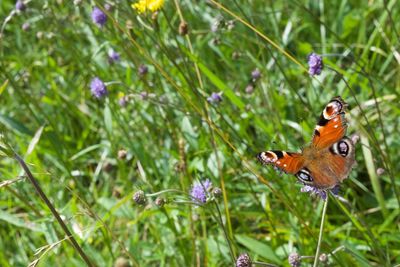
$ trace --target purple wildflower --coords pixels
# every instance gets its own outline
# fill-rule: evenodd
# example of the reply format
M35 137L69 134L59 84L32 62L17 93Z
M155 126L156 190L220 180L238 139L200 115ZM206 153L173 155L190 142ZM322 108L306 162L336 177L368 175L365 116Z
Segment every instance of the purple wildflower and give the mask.
M211 103L218 103L222 101L221 93L217 93L213 92L210 97L207 98L207 101Z
M117 62L120 60L120 54L117 52L111 49L110 51L109 49L108 56L108 60L110 64Z
M326 200L327 196L327 191L325 190L319 189L315 187L307 185L303 185L305 186L302 189L301 187L301 192L308 192L313 195L313 194L317 195L323 199L324 200Z
M108 92L106 86L103 82L102 80L97 77L96 77L92 79L90 86L91 92L93 96L99 99L103 97L108 94Z
M111 11L113 6L111 4L107 3L104 5L105 10L110 11Z
M121 107L125 107L127 105L128 101L129 100L127 96L123 96L119 98L119 104Z
M30 28L30 24L28 22L24 22L26 23L23 23L22 28L23 31L28 31Z
M191 190L190 194L193 200L199 202L206 203L207 197L207 190L209 190L212 186L211 180L207 179L206 180L202 182L198 182L194 184Z
M261 73L259 69L257 68L251 72L252 81L255 82L260 79L261 75Z
M250 267L252 264L251 260L248 254L246 253L244 253L240 255L239 256L236 261L236 267Z
M299 267L301 264L301 257L298 253L294 252L293 252L289 255L288 259L289 265L292 267Z
M322 58L321 56L314 53L312 53L308 56L309 74L312 76L316 75L320 75L322 71L323 67L323 63Z
M19 11L24 11L26 8L26 6L24 2L20 0L18 0L15 5L16 10Z
M98 27L103 27L107 20L107 17L105 13L100 9L98 7L94 7L91 14L93 22L97 24Z
M138 69L138 74L141 76L143 76L147 74L148 72L148 67L146 65L142 64L141 64Z
M252 94L254 91L254 85L252 84L248 84L245 89L245 92L248 94Z

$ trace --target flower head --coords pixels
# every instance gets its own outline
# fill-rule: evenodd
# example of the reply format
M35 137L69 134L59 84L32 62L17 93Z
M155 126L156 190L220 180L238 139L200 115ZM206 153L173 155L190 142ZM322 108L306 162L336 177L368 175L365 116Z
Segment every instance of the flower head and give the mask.
M222 101L221 93L217 93L213 92L210 97L207 98L207 101L211 103L218 103Z
M252 94L254 91L254 85L252 84L248 84L245 89L245 92L248 94Z
M96 77L92 79L90 86L91 92L93 96L99 99L107 95L108 93L106 86L100 78Z
M131 5L132 8L137 10L139 14L140 13L144 13L146 11L154 12L162 8L163 4L164 4L164 0L140 0L140 1Z
M327 196L327 191L322 189L319 189L315 187L307 185L303 185L305 186L302 189L301 187L301 192L308 192L312 195L317 195L324 200L326 200Z
M18 0L15 5L16 10L19 11L24 11L26 8L26 6L24 2L20 0Z
M261 75L261 73L259 69L258 68L254 69L251 73L252 81L255 82L260 79Z
M207 197L207 190L209 190L212 186L211 180L207 179L206 180L202 182L198 182L193 185L191 190L190 194L193 200L199 202L206 203Z
M108 53L108 60L110 64L113 63L114 63L120 60L120 54L112 49L110 49Z
M125 107L128 103L129 99L130 98L122 93L119 93L118 95L119 97L119 101L118 99L119 104L121 107Z
M248 254L246 253L244 253L240 255L239 256L236 261L236 267L250 267L252 264L251 260Z
M146 65L142 64L141 64L138 69L138 74L141 76L143 76L147 74L148 72L148 67Z
M28 31L30 28L30 24L28 22L24 22L26 23L23 23L22 28L23 31Z
M293 252L289 255L288 259L289 265L292 267L299 267L301 264L301 257L298 253L294 252Z
M97 7L94 7L92 11L92 12L91 16L94 23L97 24L98 27L103 27L107 20L107 16L106 15L102 10Z
M308 56L309 74L312 76L316 75L320 75L322 71L323 67L323 63L322 58L321 56L314 53L312 53Z
M144 191L140 190L136 192L135 191L133 198L134 202L139 205L144 205L146 203L146 199Z
M163 207L166 203L166 199L165 199L161 197L157 197L155 201L155 204L159 207Z

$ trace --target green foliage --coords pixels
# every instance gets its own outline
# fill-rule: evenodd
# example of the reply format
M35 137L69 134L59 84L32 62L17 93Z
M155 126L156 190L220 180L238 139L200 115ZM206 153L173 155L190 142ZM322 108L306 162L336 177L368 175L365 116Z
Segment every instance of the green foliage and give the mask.
M361 134L361 141L356 147L357 165L342 186L340 194L345 201L331 197L325 220L321 252L327 254L329 266L391 266L400 263L399 203L400 199L399 175L400 69L400 8L396 1L370 1L366 3L354 1L188 1L166 1L160 12L139 14L129 6L135 1L29 1L25 10L16 12L14 1L1 1L0 80L1 179L0 184L0 266L26 266L33 262L39 266L85 266L84 262L69 241L48 208L37 194L18 163L13 158L12 148L25 159L30 169L88 257L98 266L111 266L122 256L133 266L232 266L237 256L245 251L255 261L287 266L288 255L295 251L304 256L315 256L323 202L300 191L300 186L292 176L283 175L257 164L254 154L264 150L275 149L297 151L310 140L316 120L324 106L333 97L339 95L349 103L349 133ZM208 203L200 205L189 196L192 184L206 178L222 191L220 197L208 192ZM307 71L307 55L312 52L322 54L325 67L320 76L310 77ZM105 3L111 4L106 24L100 28L92 21L91 12L95 4L104 10ZM107 84L108 96L99 100L91 95L90 81L97 76ZM148 198L144 205L137 205L133 199L137 190L143 190ZM187 21L189 33L186 37L178 34L181 20ZM111 63L107 57L110 49L119 52L121 60ZM222 102L211 103L206 100L213 92L222 94ZM262 76L256 81L252 81L251 72L257 68ZM163 207L156 205L156 197L164 197L168 202ZM313 259L304 258L303 265L312 264ZM255 87L252 92L245 90L249 83ZM145 75L141 70L142 66L149 67ZM119 105L123 95L127 105ZM22 29L23 23L29 23L29 29Z

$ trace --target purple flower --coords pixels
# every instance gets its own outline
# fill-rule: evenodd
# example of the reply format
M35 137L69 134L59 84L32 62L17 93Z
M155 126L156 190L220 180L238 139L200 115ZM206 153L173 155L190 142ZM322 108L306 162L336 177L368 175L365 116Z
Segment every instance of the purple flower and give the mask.
M323 68L323 64L322 57L314 53L312 53L308 56L309 74L312 76L321 74Z
M261 73L259 69L257 68L251 72L252 80L254 82L255 82L260 79L261 75Z
M108 3L107 2L104 6L105 10L110 11L112 10L112 5Z
M98 27L103 27L107 20L107 17L105 13L100 9L98 7L94 7L91 14L93 22L97 24Z
M298 253L294 252L293 252L289 255L288 259L289 265L292 267L299 267L301 264L301 257Z
M127 96L123 96L119 98L119 104L121 107L125 107L127 105L128 101L128 97Z
M327 196L327 191L322 189L319 189L315 187L307 185L303 185L305 186L302 189L301 187L301 192L307 192L311 194L312 195L317 195L323 199L324 200L326 200Z
M23 31L28 31L30 28L30 24L28 22L24 22L26 23L23 23L22 28Z
M245 89L245 92L248 94L252 94L254 91L254 85L252 84L248 84Z
M19 11L24 11L26 8L26 6L24 2L20 0L18 0L15 5L16 10Z
M210 97L207 98L207 101L211 103L218 103L222 101L221 93L217 93L213 92Z
M103 82L102 80L97 77L96 77L92 79L90 86L91 92L93 96L99 99L107 95L108 93L106 86Z
M146 65L142 64L141 64L138 69L138 74L141 76L143 76L147 74L148 72L148 67Z
M193 200L199 202L206 203L207 197L207 190L209 190L212 186L211 180L207 179L206 180L202 182L198 182L193 185L191 190L190 194Z
M111 49L110 51L109 49L108 56L108 60L110 64L114 63L120 60L120 54L115 51Z
M236 267L251 267L252 265L251 259L250 258L248 254L246 253L242 253L244 254L240 254L236 261Z

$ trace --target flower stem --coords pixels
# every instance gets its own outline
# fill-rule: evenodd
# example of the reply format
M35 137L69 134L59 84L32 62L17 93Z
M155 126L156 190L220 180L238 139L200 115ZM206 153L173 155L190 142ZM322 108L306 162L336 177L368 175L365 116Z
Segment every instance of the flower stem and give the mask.
M322 213L321 223L319 233L317 248L315 255L313 267L317 267L318 265L320 250L321 243L322 239L323 230L325 218L328 202L329 196L327 196L326 201L325 199Z
M24 170L29 180L32 184L38 194L48 207L56 219L72 244L75 249L80 255L87 265L91 267L94 266L88 257L77 242L62 219L41 188L38 182L30 171L28 167L22 158L16 153L14 153L14 158L18 161L20 165Z

